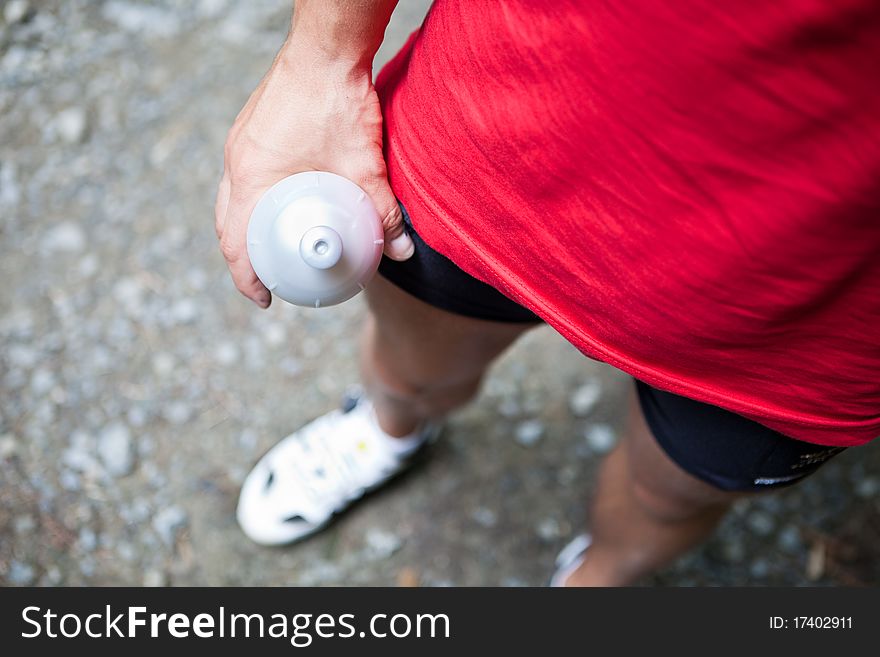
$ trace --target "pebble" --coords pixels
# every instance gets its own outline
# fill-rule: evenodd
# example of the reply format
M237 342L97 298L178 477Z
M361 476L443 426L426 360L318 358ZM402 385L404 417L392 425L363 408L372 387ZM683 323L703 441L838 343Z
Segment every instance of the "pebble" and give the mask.
M17 442L14 435L10 433L0 435L0 459L6 459L14 455L17 449Z
M65 142L69 144L77 144L83 141L86 133L87 123L87 118L85 110L80 107L70 107L56 114L54 122L54 127L57 135Z
M532 419L523 421L518 424L515 430L515 439L518 444L527 447L531 447L538 443L543 437L545 430L544 423L539 420Z
M80 477L74 472L70 470L63 470L59 475L59 483L65 490L72 491L77 491L81 489L81 484Z
M223 366L230 366L236 363L240 356L240 351L238 347L234 342L228 341L224 341L217 345L214 351L214 358L216 362Z
M552 541L556 539L560 536L560 524L555 518L549 517L541 520L535 528L536 532L541 539L545 541Z
M35 578L35 572L33 566L14 559L10 562L7 578L10 583L16 586L26 586L32 584Z
M770 572L770 563L765 559L756 559L750 566L749 570L751 577L758 579L762 579L768 576Z
M189 405L183 401L175 401L169 403L164 409L162 415L168 422L174 425L180 425L185 423L192 417L192 411Z
M141 285L136 279L129 277L122 277L114 284L113 291L113 296L116 301L124 306L128 309L135 309L141 305L143 300L143 289Z
M12 25L18 23L27 17L30 10L29 2L26 0L9 0L4 7L3 15L7 24Z
M855 491L858 496L866 499L876 497L880 491L880 478L869 476L862 479L855 485Z
M780 549L793 554L800 552L803 547L803 543L800 530L792 524L782 529L779 533L777 540Z
M20 344L13 344L6 348L5 358L9 364L16 368L29 369L33 367L39 362L41 355L39 351L31 346Z
M735 539L728 539L723 543L722 552L726 560L732 563L740 563L746 558L746 550L742 541Z
M513 397L503 397L498 406L498 411L501 416L507 418L513 418L518 416L522 413L522 409L519 403Z
M30 385L31 391L35 396L40 397L44 395L50 391L56 383L56 379L53 373L47 369L43 368L39 368L32 374Z
M98 538L95 532L86 526L79 531L78 542L79 546L83 551L88 552L94 551L98 544Z
M96 476L100 473L101 469L100 465L93 455L94 440L91 436L80 430L76 430L70 435L69 445L62 454L62 463L73 470L92 476Z
M396 534L377 528L371 528L366 532L365 541L369 553L373 558L380 559L385 559L390 557L402 548L403 544L403 540Z
M100 263L98 257L93 253L89 253L80 260L77 266L79 274L84 278L90 278L98 272Z
M483 506L475 508L471 515L475 522L481 526L487 528L495 527L497 523L497 516L493 510Z
M72 221L63 221L50 229L46 232L41 242L42 249L49 253L73 253L81 251L85 248L86 242L86 237L82 228Z
M585 432L585 437L587 444L594 453L603 454L610 452L614 447L617 441L616 435L612 427L606 424L596 424L587 428Z
M144 573L143 580L143 586L153 588L167 586L167 578L164 572L154 569L149 569Z
M185 528L188 523L188 517L184 509L179 506L172 506L164 509L156 514L152 522L152 526L166 546L170 547L174 545L178 532Z
M98 435L97 447L99 456L109 474L114 477L122 477L131 473L134 468L135 456L131 433L127 426L118 422L107 426Z
M263 332L263 338L270 347L279 347L285 343L287 337L285 329L283 325L277 322L270 323Z
M197 305L192 298L183 298L176 301L172 306L170 310L170 314L175 323L180 324L192 324L199 316L199 310Z
M16 517L13 522L13 529L16 534L24 534L30 532L36 527L36 521L31 515L25 514Z
M131 34L152 37L166 38L175 36L181 30L181 23L173 11L138 3L112 0L103 4L102 15L104 19Z
M244 450L251 451L255 449L258 441L258 434L253 428L247 427L241 431L238 441L239 446Z
M18 203L21 196L21 189L17 177L17 171L16 166L11 162L5 161L0 163L0 205L9 207L13 207Z
M771 515L760 510L756 510L749 514L747 521L747 525L752 531L760 536L769 536L775 529L776 523Z
M160 352L155 354L152 359L152 369L155 374L160 377L165 377L171 373L174 369L176 364L174 356L167 352Z
M576 388L571 394L569 400L569 408L573 415L577 417L585 417L594 409L601 396L601 386L597 380L591 380Z

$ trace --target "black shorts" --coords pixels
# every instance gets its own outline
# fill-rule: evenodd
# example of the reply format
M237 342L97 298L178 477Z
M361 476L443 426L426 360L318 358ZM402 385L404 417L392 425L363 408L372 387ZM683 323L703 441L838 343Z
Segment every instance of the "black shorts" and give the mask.
M826 461L845 448L816 445L792 439L744 417L723 409L654 388L640 381L636 381L639 403L653 435L666 454L686 472L720 489L728 491L754 491L782 487L795 483L815 471ZM508 298L492 287L472 277L426 244L414 230L408 214L404 208L405 229L415 243L415 253L408 261L398 262L383 258L378 271L390 282L428 304L458 314L479 319L504 322L537 323L542 321L537 315Z

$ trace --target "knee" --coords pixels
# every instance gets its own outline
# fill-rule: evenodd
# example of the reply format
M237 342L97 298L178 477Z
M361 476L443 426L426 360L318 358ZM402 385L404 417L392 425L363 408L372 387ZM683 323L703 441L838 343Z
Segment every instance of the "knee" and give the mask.
M718 495L700 495L686 496L669 491L661 490L641 482L635 481L632 485L632 494L642 511L656 521L663 523L672 523L686 521L709 514L722 515L733 501L722 496L722 492L718 491Z
M404 376L399 373L385 372L386 376L381 376L381 383L385 393L391 397L414 406L433 405L440 403L446 403L456 406L466 402L473 398L479 389L480 377L463 379L443 376L432 377Z

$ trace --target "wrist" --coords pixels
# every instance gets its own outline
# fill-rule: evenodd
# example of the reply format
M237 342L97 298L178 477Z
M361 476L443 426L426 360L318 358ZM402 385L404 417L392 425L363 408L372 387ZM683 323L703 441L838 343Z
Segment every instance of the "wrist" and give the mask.
M285 41L276 58L276 65L280 65L286 69L300 69L304 66L331 79L350 81L366 79L372 81L372 55L366 56L312 37L307 34L299 34L292 31Z

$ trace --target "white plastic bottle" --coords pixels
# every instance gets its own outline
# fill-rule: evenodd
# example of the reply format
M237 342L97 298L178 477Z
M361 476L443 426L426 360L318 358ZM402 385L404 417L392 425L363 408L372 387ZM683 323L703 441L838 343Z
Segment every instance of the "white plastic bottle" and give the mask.
M380 217L367 194L356 184L344 177L326 172L304 172L287 177L275 184L261 197L251 216L247 234L247 249L253 267L260 280L274 295L293 304L318 308L337 304L347 300L363 290L376 272L382 255L384 240Z

